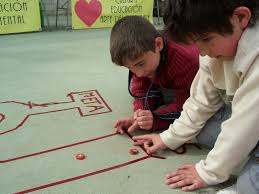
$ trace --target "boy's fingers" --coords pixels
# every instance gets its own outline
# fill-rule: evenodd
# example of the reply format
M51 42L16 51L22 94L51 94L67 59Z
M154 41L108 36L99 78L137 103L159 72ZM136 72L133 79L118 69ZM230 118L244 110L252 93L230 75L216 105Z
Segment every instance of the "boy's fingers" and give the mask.
M142 109L138 109L134 112L138 112L142 111Z
M148 126L152 124L152 122L148 121L140 121L142 122L138 122L139 126L144 126L142 127Z
M120 121L116 121L114 125L114 128L117 128L120 123Z
M123 134L124 132L124 131L121 127L117 127L116 129L116 133Z
M135 111L134 114L134 119L138 119L137 118L139 115L138 116L139 112L143 111L140 109L139 109Z
M135 119L139 122L150 121L152 120L152 117L148 116L139 116L141 117L137 117L137 119Z
M133 145L138 146L139 145L143 145L145 141L144 140L140 140L138 141L134 141Z
M145 150L149 150L151 145L152 145L152 142L148 141L144 141L144 146Z
M137 117L137 112L134 112L133 117L134 120L136 120L138 116Z
M140 117L144 117L153 118L153 115L150 111L144 110L140 111L138 114L138 119Z
M149 116L153 114L148 110L145 110L141 111L141 112L139 116Z
M144 141L148 140L152 140L153 135L152 134L149 134L145 135L135 136L134 135L133 140L146 140Z
M160 146L156 144L154 144L154 145L150 147L146 150L148 150L148 153L153 153L157 151L159 148L160 150Z
M136 121L128 128L128 132L132 132L136 130L138 127L138 123Z
M172 178L173 177L178 175L178 172L176 171L172 171L174 172L171 172L167 174L166 174L165 178L168 179Z

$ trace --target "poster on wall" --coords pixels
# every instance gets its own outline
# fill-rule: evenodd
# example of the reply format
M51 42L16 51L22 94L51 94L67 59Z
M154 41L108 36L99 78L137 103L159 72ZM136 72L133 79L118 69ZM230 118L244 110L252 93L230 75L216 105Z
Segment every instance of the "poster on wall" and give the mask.
M150 22L153 22L153 11L154 1L148 0L72 0L72 7L71 5L72 13L72 29L96 28L111 27L120 19L125 16L130 15L138 15L146 17Z
M39 0L1 0L0 3L0 34L17 33L21 32L40 31L41 29L40 13L39 4Z

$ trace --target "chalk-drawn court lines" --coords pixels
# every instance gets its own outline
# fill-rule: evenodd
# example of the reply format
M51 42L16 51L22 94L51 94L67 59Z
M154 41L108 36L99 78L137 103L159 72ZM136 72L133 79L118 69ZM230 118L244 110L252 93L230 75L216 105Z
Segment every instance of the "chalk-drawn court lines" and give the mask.
M25 107L30 110L34 110L35 108L40 107L41 111L36 110L24 115L23 120L22 118L14 128L13 128L2 131L0 131L0 135L8 134L17 130L27 121L29 117L45 114L76 109L77 109L81 117L94 115L108 113L113 111L102 97L97 90L89 90L91 91L76 92L72 92L67 95L72 100L65 102L34 103L30 102L25 103L16 101L8 101L0 102L0 109L1 105L14 104ZM14 194L24 194L54 186L81 179L98 174L113 170L127 166L150 158L165 159L164 157L157 156L148 154L142 146L141 149L145 152L145 156L126 162L119 164L95 171L86 173L81 175L62 180L32 188L17 192ZM29 154L6 159L0 161L0 164L10 163L11 162L37 156L42 154L46 154L52 152L69 148L75 146L92 142L118 135L117 133L112 133L106 135L83 141L61 146L46 150ZM8 117L4 113L0 113L0 126L5 122ZM132 141L132 136L128 133L125 134L128 136Z

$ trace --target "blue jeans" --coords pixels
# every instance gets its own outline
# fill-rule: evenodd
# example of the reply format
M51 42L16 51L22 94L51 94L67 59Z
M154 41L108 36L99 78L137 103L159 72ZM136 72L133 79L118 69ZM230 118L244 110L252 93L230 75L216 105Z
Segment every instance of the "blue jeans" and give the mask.
M250 158L241 172L238 178L237 183L237 190L238 190L240 194L259 194L259 156L258 158L259 150L259 143L254 150L253 150Z
M237 179L237 189L240 194L259 194L259 143L251 153L249 157L250 157L248 161L245 165ZM231 115L231 107L226 105L225 105L213 116L208 120L206 124L197 137L198 142L204 146L210 149L212 149L220 132L221 132L221 123L228 119Z

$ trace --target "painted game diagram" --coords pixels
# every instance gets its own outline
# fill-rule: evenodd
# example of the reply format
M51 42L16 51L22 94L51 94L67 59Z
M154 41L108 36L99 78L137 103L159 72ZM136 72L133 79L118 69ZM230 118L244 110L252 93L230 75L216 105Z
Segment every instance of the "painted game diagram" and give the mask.
M100 174L134 164L150 158L159 159L166 159L163 157L152 155L148 155L143 148L139 147L133 148L132 143L131 135L127 133L127 146L121 153L121 149L117 150L115 144L125 143L125 139L122 138L111 129L110 132L100 130L82 131L82 135L78 135L72 130L73 124L61 128L58 124L65 120L61 120L64 115L72 121L76 117L85 120L105 114L111 113L112 110L105 100L97 90L72 92L66 95L67 101L53 102L36 102L30 101L24 102L11 100L1 101L0 106L0 169L7 167L11 171L15 169L17 176L23 175L24 181L11 176L0 175L2 184L6 184L10 182L14 182L15 188L10 188L10 193L30 193L59 185L68 183ZM97 153L102 153L104 157L109 158L108 162L102 162ZM72 169L62 167L62 165L68 166ZM54 175L55 170L59 172ZM17 166L23 166L19 169ZM25 173L30 176L24 176ZM98 119L94 119L99 123Z

